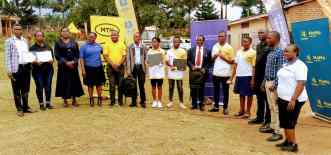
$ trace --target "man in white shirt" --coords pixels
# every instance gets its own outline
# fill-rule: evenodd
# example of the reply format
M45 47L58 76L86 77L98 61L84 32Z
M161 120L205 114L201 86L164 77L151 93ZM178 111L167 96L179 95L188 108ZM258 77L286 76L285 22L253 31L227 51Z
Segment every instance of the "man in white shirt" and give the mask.
M226 32L223 31L218 33L218 42L213 46L212 53L212 58L214 61L213 75L214 95L214 107L208 111L213 112L217 112L219 111L220 91L220 84L222 85L223 99L223 113L224 115L228 115L229 90L229 80L231 75L232 65L234 63L234 59L235 55L234 50L226 41Z
M167 51L166 58L166 63L168 67L169 95L169 101L168 108L170 108L173 106L173 102L174 88L176 83L177 83L178 97L179 95L180 105L179 103L180 108L185 109L186 109L186 106L184 105L183 98L183 84L184 70L175 66L174 62L177 61L183 60L186 61L187 54L185 50L181 48L180 47L181 40L179 36L175 36L173 39L173 48Z
M22 26L16 23L13 28L14 28L14 36L10 38L5 41L6 66L7 74L11 81L14 97L15 104L17 111L17 115L20 117L24 116L24 113L31 113L35 112L29 107L28 102L28 97L30 88L31 70L31 63L33 60L29 56L29 46L27 42L22 35Z

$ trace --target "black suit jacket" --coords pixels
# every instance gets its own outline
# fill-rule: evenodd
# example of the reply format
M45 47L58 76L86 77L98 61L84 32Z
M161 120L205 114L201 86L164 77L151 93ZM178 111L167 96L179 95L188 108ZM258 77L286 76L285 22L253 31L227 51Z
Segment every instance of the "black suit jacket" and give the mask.
M207 48L203 47L203 53L202 68L206 70L206 72L208 71L208 67L210 63L211 59L211 54L209 50ZM196 47L194 47L190 49L187 54L187 62L190 70L191 72L194 65L195 65L196 51Z
M209 50L207 48L203 47L203 51L202 68L201 68L204 72L204 76L202 81L201 82L202 86L208 77L208 69L211 59L211 54ZM190 72L190 76L191 78L191 73L193 68L195 65L196 51L196 47L194 47L189 50L187 54L187 63L189 67ZM192 85L191 79L190 81L190 85Z

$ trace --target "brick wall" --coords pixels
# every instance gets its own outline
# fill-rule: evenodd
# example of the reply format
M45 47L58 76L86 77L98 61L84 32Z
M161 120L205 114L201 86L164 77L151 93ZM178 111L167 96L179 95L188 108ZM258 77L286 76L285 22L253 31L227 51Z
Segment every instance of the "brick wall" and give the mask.
M314 0L315 1L309 1L309 2L294 6L286 9L286 17L288 21L289 27L291 30L291 23L301 21L311 20L314 19L325 18L326 16L323 12L321 7L318 2Z

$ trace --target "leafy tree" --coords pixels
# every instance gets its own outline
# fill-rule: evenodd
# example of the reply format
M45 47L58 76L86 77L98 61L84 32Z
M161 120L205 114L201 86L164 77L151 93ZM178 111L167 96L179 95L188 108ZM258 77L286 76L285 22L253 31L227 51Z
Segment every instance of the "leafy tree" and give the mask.
M69 15L68 13L68 18L70 22L72 21L78 24L81 24L85 22L89 23L90 21L90 15L112 16L118 16L118 13L116 9L115 2L114 0L111 1L107 0L80 0L74 7L70 8Z
M195 16L197 20L206 20L219 19L218 14L212 1L210 0L202 0L202 1L198 7L196 12Z
M38 8L39 10L39 18L41 18L41 9L47 7L48 3L48 0L32 0L32 4L33 6ZM39 28L41 28L41 20L39 20Z
M235 0L234 3L235 6L238 6L242 8L243 9L241 17L246 17L251 16L256 14L252 11L252 7L256 5L257 3L257 1L255 0Z
M32 8L31 0L16 0L10 1L4 0L0 3L2 3L1 12L3 14L14 16L17 16L21 18L21 24L24 25L31 25L36 23L37 21L37 17L33 14L34 12Z

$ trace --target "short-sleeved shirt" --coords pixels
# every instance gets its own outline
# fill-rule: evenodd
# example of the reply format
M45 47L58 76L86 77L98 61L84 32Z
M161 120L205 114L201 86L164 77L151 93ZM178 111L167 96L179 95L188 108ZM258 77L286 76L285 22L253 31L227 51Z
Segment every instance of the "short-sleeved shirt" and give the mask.
M101 57L100 57L103 52L103 48L97 43L90 43L88 42L86 43L80 47L80 58L84 60L85 66L94 67L99 67L103 64L102 63Z
M231 75L231 64L228 63L222 59L218 57L215 60L213 71L213 75L215 76L222 77L230 77ZM220 53L222 53L226 59L230 60L234 60L235 56L234 49L227 43L226 42L223 46L218 43L217 43L213 46L212 53L212 57L219 54Z
M253 67L255 67L256 59L256 51L252 49L245 51L242 49L238 51L236 55L235 62L237 64L236 75L237 77L252 76L253 74Z
M124 43L119 41L115 43L111 41L108 44L107 42L105 46L104 47L104 54L108 55L108 56L112 63L117 65L121 65L121 61L124 56L125 58L126 52L126 47Z
M162 59L162 61L159 65L151 66L148 67L149 78L152 79L163 79L165 76L165 69L164 62ZM148 60L148 55L161 53L163 57L164 60L165 51L163 49L159 48L160 49L150 49L147 53L147 58Z
M171 65L172 66L175 59L187 59L187 53L184 49L180 48L176 49L172 48L173 49L168 50L166 56L166 61L168 61L169 65ZM184 71L175 70L171 70L170 66L168 69L168 78L171 79L179 80L183 79L184 75Z
M287 101L291 101L291 99L295 92L296 86L299 80L300 81L307 81L308 68L307 67L301 60L297 59L293 61L295 62L289 62L284 64L282 68L277 72L278 84L277 89L278 97L282 99ZM307 92L305 87L303 91L298 98L299 103L300 102L304 102L308 100L308 97Z

